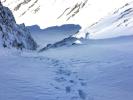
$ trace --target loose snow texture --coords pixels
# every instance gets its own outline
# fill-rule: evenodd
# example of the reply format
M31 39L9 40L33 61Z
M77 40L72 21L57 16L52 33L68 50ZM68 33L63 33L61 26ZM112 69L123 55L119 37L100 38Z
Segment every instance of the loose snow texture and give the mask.
M0 99L3 100L132 100L133 98L133 85L132 87L133 81L133 61L132 63L133 55L133 35L128 37L123 37L114 39L100 40L90 40L83 45L74 46L70 47L64 47L56 49L51 49L42 53L30 52L27 51L19 52L15 50L12 50L0 48L0 80L1 78L0 87ZM40 43L43 43L42 39L40 39Z

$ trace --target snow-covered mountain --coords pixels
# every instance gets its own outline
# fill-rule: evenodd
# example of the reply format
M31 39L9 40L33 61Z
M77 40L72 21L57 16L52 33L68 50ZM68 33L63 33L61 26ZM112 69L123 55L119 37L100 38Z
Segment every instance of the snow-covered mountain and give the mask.
M89 0L91 1L85 0L48 0L50 1L42 0L14 0L6 1L8 0L3 0L2 3L10 8L16 16L17 22L25 22L27 26L28 25L38 24L41 28L44 27L54 26L59 25L71 23L81 25L82 29L76 34L67 38L63 39L62 41L56 42L54 46L58 43L60 47L60 43L67 44L67 43L74 44L81 44L81 43L78 38L87 38L96 39L110 38L119 36L128 35L132 34L132 13L133 3L131 2L127 4L118 10L111 14L105 17L103 16L105 16L106 15L114 9L118 8L122 5L123 5L129 1L133 1L131 0L117 0L119 1L109 0L110 1L104 0L100 1L94 0ZM101 18L101 17L105 18L102 19L93 25L90 24ZM86 26L90 26L86 28L85 29Z
M48 28L42 29L40 29L40 27L36 25L27 27L31 33L34 39L37 43L39 46L39 48L41 48L47 45L47 44L51 44L59 41L63 39L73 35L81 29L82 28L78 25L68 24L60 26L53 26Z
M10 8L4 7L0 2L0 45L3 45L3 47L15 47L19 49L25 48L28 49L33 50L37 48L37 44L36 43L31 36L28 30L25 26L24 24L19 25L17 24L16 23L16 22L12 13L9 9Z
M133 2L129 2L131 3L127 3L122 7L115 11L111 14L110 14L104 18L90 26L84 29L80 30L80 32L75 35L74 36L74 37L79 38L84 38L86 37L86 33L90 33L88 38L95 39L99 39L110 38L122 36L133 35Z
M12 11L13 12L18 23L24 23L29 26L29 25L33 25L37 24L42 28L59 25L66 24L78 24L82 26L82 27L86 27L89 23L89 25L93 23L97 20L104 16L109 12L116 8L118 8L122 5L128 1L132 1L130 0L90 0L1 0L4 5L9 7ZM33 20L34 18L34 22Z
M54 48L59 47L66 45L68 46L69 45L82 44L82 41L83 43L85 39L101 39L114 38L124 36L133 35L133 2L129 2L131 3L127 3L123 6L117 10L115 11L111 14L110 14L104 18L95 23L88 27L84 29L83 27L80 31L73 35L67 38L63 39L61 41L55 42L57 43L47 45L47 47L45 47L40 51L46 50L50 48Z
M96 23L90 26L89 20L91 20L89 16L93 15L96 22L99 17L105 15L104 10L106 13L108 8L107 1L112 7L113 2L127 1L125 0L88 0L88 2L79 2L83 0L37 0L39 1L31 0L2 0L5 5L9 4L9 8L2 6L0 2L0 43L5 47L15 47L20 49L24 48L29 49L37 49L36 51L26 50L21 50L4 48L0 46L0 100L133 100L133 37L132 31L133 11L133 3L129 3L124 6L108 16L102 19ZM23 16L17 17L17 23L20 18L22 22L26 22L27 24L30 22L40 25L48 26L56 24L58 19L61 24L68 22L74 23L61 26L56 26L43 29L36 25L31 26L26 28L24 24L20 25L16 24L15 17L14 19L12 12L8 9L11 8L16 17L21 15ZM103 13L101 10L94 12L94 9L88 9L89 6L85 5L90 1L96 2L94 7L97 9L103 4ZM32 35L40 48L37 48L37 44L35 43L28 30L29 29L31 31ZM69 11L71 9L65 10L67 7L71 7L75 10ZM90 27L84 29L83 24L85 24ZM73 24L77 23L82 26L82 30L80 30L81 26ZM74 14L75 15L68 20L69 16ZM39 51L46 51L44 52L36 52L41 48L43 48ZM91 10L96 14L90 13ZM31 13L34 9L36 12ZM68 10L70 13L67 17ZM102 39L104 38L109 38L111 39ZM63 48L56 48L61 46ZM126 35L132 35L132 36L125 36ZM84 45L78 45L76 44L83 44ZM125 37L118 37L119 36L123 36ZM78 4L75 6L76 2ZM82 9L78 8L82 7ZM111 38L116 37L118 38ZM40 47L43 46L44 48Z

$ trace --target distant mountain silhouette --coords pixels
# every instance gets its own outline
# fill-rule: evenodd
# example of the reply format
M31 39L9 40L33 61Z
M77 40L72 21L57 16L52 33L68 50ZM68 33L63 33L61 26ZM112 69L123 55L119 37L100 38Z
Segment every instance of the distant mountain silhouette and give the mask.
M61 26L53 26L43 29L41 29L38 25L28 26L27 27L30 31L31 32L37 32L35 31L41 32L54 31L71 31L75 30L79 31L81 29L80 25L70 24L65 24Z

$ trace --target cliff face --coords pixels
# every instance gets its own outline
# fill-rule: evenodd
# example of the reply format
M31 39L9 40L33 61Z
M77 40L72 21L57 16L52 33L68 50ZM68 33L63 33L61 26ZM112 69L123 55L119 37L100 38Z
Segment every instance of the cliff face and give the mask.
M36 43L31 36L29 30L28 32L28 28L27 30L24 24L19 25L17 24L16 23L16 22L12 13L9 9L10 8L4 7L0 2L0 41L2 42L0 42L3 47L14 47L19 49L23 49L23 48L27 49L34 50L37 48L37 44Z

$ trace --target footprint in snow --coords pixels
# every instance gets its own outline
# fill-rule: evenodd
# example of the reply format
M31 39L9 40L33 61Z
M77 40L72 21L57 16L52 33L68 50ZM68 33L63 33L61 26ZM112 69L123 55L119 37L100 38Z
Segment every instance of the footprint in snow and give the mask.
M80 86L87 86L87 84L88 83L84 82L79 83L82 85Z
M85 100L86 98L86 93L84 91L80 90L78 90L78 94L81 99Z
M55 81L59 82L63 82L68 81L63 77L57 77L56 76Z
M60 69L55 73L59 74L69 76L71 75L71 71L62 69Z
M75 81L73 80L69 80L70 83L75 83Z
M71 87L69 86L67 86L65 87L66 93L70 93L71 91Z

